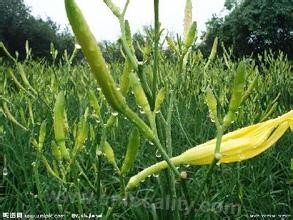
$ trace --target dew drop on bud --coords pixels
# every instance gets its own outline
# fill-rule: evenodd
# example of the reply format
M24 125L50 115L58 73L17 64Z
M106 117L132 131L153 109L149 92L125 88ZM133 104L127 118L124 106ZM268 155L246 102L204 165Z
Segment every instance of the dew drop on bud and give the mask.
M161 154L158 149L157 151L156 149L156 153L155 154L157 158L161 158Z
M151 145L154 145L154 143L150 141L147 142Z
M8 175L8 171L7 167L4 167L3 170L3 176L7 176Z
M115 112L110 113L114 116L118 116L118 112L115 111Z

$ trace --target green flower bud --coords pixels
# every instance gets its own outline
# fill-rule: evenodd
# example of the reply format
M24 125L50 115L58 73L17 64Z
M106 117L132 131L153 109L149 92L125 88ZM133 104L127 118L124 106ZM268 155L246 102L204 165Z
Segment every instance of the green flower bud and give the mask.
M17 66L18 72L19 72L23 82L26 87L27 85L27 89L28 88L35 94L37 94L36 90L34 90L34 89L29 82L26 76L26 74L24 70L22 65L18 63Z
M186 0L185 6L184 17L184 37L186 38L188 34L188 32L192 23L192 4L191 0Z
M207 89L206 98L206 102L208 106L210 115L210 117L213 122L218 121L217 110L217 101L214 95L212 90L209 88Z
M63 159L69 161L71 159L69 149L64 146L66 145L61 145L60 148L61 154Z
M42 149L44 144L46 133L46 127L47 123L46 120L44 120L41 125L40 127L39 136L39 142L38 144L41 151Z
M193 22L188 31L188 35L187 33L184 43L184 44L186 48L187 49L191 47L195 39L197 32L197 26L196 22Z
M245 64L242 62L241 61L237 69L235 79L234 77L234 82L232 92L232 96L230 100L228 112L226 116L224 118L224 127L228 127L231 123L233 123L236 117L236 113L242 101L242 99L244 91L244 86L246 77L246 73Z
M160 111L161 104L162 104L165 98L166 94L166 92L167 92L165 88L161 88L158 93L156 97L155 104L154 113L155 111L155 113Z
M125 35L127 43L133 54L134 52L135 54L135 51L133 47L132 40L132 38L130 26L128 20L125 20L125 26L124 24L125 31Z
M63 93L61 91L57 96L54 108L54 129L55 139L57 143L58 146L65 145L65 120L64 116L65 108L65 97Z
M178 53L178 48L177 48L175 43L172 38L167 36L166 39L168 46L173 52Z
M113 165L115 169L119 170L116 163L115 156L114 152L110 144L106 141L103 147L103 152L108 161Z
M110 128L114 126L117 122L118 118L117 120L117 116L111 115L109 119L108 118L106 125L105 123L105 128Z
M117 111L124 112L127 105L121 93L115 88L117 88L108 68L100 50L94 37L90 30L90 29L81 12L75 1L76 0L65 0L65 5L68 18L74 32L77 40L80 45L85 56L89 64L96 79L100 86L105 97L110 105ZM112 8L118 13L114 6Z
M217 53L218 42L218 38L217 36L214 40L211 52L209 56L208 61L205 66L204 69L206 69L215 58Z
M86 119L86 117L84 116L82 116L79 121L78 126L77 133L75 141L75 151L79 151L79 150L82 146L86 140L87 139L88 131L88 125Z
M134 128L131 133L128 140L126 155L121 168L121 175L125 175L129 170L132 166L134 162L137 155L138 150L140 145L140 134L137 128Z
M89 101L91 106L94 110L98 117L99 115L100 117L100 106L97 99L95 94L94 91L90 90L89 93Z
M127 58L124 65L124 67L123 72L121 76L120 83L120 90L123 96L127 96L126 95L129 89L130 84L129 81L129 77L132 70L132 66L129 60Z
M52 154L57 161L61 161L62 160L62 156L61 151L59 146L57 146L57 144L53 141L52 140L51 146L51 150Z
M130 80L133 92L134 93L137 104L139 106L143 109L146 114L150 114L151 112L148 100L144 91L139 81L139 80L136 75L132 74L130 76Z
M3 102L3 112L4 112L6 117L12 122L16 125L20 127L21 128L26 131L28 129L22 125L22 124L17 121L8 108L7 103L5 102Z

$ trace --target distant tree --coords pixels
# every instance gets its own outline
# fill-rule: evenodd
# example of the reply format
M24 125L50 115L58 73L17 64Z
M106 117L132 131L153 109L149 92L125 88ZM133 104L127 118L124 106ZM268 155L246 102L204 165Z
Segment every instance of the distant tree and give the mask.
M215 36L219 36L220 40L228 47L232 46L234 50L234 54L238 57L246 55L261 53L266 50L270 49L274 51L280 50L284 52L292 59L293 57L293 5L292 0L257 0L253 1L247 0L226 0L225 7L231 12L224 18L213 17L207 24L207 32L208 36L205 39L203 48L211 48L212 40Z
M49 18L46 20L34 18L30 13L30 9L24 4L23 0L0 0L0 41L2 41L8 49L9 51L13 52L18 51L20 58L25 56L25 41L28 40L32 49L34 57L38 57L50 59L50 43L53 42L56 48L62 55L62 51L66 49L69 51L73 50L74 43L74 39L69 32L60 32L58 26Z

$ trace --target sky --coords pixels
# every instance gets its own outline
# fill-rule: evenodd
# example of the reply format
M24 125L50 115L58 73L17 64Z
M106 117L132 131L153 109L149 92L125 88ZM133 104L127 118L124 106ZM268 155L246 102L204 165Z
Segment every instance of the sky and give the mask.
M110 11L105 5L102 0L76 0L84 14L93 33L98 41L105 40L113 41L118 39L120 35L119 25L116 17L113 16ZM160 0L160 21L164 29L168 32L182 34L183 32L183 23L185 0ZM34 16L44 18L49 17L63 28L69 25L66 15L63 0L24 0L25 4L30 7L31 11ZM128 19L131 27L132 33L142 30L143 26L153 24L153 0L131 0L126 15L126 19ZM199 33L205 30L205 23L214 14L221 15L225 15L224 6L224 0L192 0L193 8L193 20L197 21ZM121 9L127 0L113 0Z

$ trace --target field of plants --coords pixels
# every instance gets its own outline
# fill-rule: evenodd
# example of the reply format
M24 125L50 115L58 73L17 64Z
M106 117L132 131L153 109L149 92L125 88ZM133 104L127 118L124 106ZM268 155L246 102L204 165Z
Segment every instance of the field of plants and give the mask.
M60 55L51 44L52 62L32 59L30 46L26 44L26 59L21 61L1 44L0 49L4 51L6 57L0 61L0 144L2 177L0 185L2 216L21 213L23 218L96 219L244 219L251 218L264 219L274 215L279 219L289 219L292 212L292 168L293 142L291 130L293 126L292 97L292 68L285 55L268 52L259 57L258 65L251 58L233 59L228 49L223 48L224 53L222 57L217 56L217 48L222 46L216 38L209 59L204 59L200 51L191 50L196 38L196 24L190 20L189 6L185 7L185 37L174 39L166 37L159 24L158 4L154 6L155 18L154 29L145 45L139 47L143 59L138 61L132 42L129 24L124 18L127 6L122 11L109 0L103 0L116 17L121 27L121 51L126 63L106 63L74 0L65 0L67 14L78 43L72 54L64 53L61 59L55 59ZM80 49L84 54L85 62L77 64L73 60ZM166 46L172 52L171 56L165 53Z

